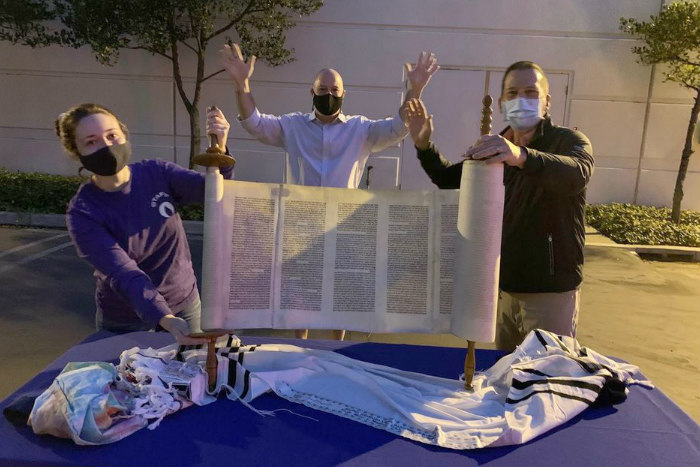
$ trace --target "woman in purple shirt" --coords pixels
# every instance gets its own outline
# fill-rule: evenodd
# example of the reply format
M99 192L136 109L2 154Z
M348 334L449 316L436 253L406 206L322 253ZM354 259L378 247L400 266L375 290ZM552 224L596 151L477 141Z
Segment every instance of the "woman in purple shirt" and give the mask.
M169 330L180 344L196 344L206 342L202 339L189 337L190 332L199 332L201 305L184 226L175 206L204 202L204 177L202 173L186 169L174 163L160 160L145 160L128 164L131 154L127 127L109 110L97 104L80 104L60 115L56 122L56 130L66 152L93 175L82 185L69 204L67 212L67 226L79 256L85 259L94 267L97 328L117 332L160 329ZM229 124L220 110L214 108L207 113L207 134L216 134L221 148L225 148ZM231 178L232 168L221 170L225 178Z

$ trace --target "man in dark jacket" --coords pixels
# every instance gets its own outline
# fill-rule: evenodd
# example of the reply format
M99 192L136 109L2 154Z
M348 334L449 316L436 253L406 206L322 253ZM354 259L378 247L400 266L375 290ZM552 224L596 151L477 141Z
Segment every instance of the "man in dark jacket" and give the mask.
M513 350L531 329L542 328L562 335L575 336L578 314L583 261L585 192L594 166L591 143L582 132L553 125L547 112L550 105L548 81L541 67L532 62L522 61L509 66L504 75L499 108L509 126L498 135L483 135L465 154L464 158L492 163L504 163L505 199L501 250L500 293L496 342L499 349ZM439 188L460 188L462 163L453 164L443 158L430 140L433 125L422 101L415 99L408 104L409 127L422 167Z

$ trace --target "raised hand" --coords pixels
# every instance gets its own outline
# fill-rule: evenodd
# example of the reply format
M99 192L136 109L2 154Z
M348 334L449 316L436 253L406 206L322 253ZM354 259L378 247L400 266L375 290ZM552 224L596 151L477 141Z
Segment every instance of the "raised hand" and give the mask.
M239 91L248 92L248 88L249 80L253 73L256 58L253 54L246 63L244 59L239 45L235 43L231 45L226 44L219 52L221 64L231 77L235 83Z
M406 72L409 84L409 88L413 93L413 97L419 98L422 91L432 77L440 68L437 64L437 60L434 54L423 51L419 56L415 66L408 63L405 64Z
M426 149L430 143L430 139L433 129L432 115L428 115L427 110L423 102L419 99L414 98L406 101L403 107L405 111L406 119L411 137L416 147L420 150Z
M206 134L209 135L213 134L217 136L217 146L224 152L226 148L227 137L229 132L230 126L222 111L215 106L207 107L206 130Z

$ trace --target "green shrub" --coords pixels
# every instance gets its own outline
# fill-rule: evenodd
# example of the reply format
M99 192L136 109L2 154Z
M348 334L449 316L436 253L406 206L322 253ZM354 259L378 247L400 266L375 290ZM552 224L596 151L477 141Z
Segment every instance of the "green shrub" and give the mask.
M203 216L204 210L203 205L189 205L177 207L183 220L190 220L203 221Z
M670 221L670 209L614 203L601 205L587 205L586 210L586 220L588 224L616 242L626 244L669 245L700 247L700 212L687 210L682 212L680 225ZM68 176L34 173L13 172L0 167L0 211L64 214L69 201L85 179L77 176ZM186 220L203 220L203 207L199 205L178 207L182 218Z
M674 223L670 220L671 208L663 208L614 203L601 205L588 205L586 209L586 219L587 223L609 238L618 243L624 244L665 245L700 247L700 212L687 210L682 212L680 225Z
M77 190L83 179L77 176L70 177L57 175L34 173L11 172L4 168L0 168L0 211L43 213L65 213L68 202Z
M49 214L65 214L68 203L74 195L81 184L87 178L76 176L69 176L35 173L12 172L0 166L0 211L40 213ZM182 218L186 220L203 220L203 206L194 205L179 208Z

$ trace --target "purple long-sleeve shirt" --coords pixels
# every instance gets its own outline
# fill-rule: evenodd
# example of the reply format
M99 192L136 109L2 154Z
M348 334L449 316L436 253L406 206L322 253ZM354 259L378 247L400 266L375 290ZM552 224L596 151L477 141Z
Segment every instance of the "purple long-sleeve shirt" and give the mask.
M105 320L125 326L142 321L156 325L164 315L178 312L188 304L198 292L189 249L182 221L174 206L204 202L204 175L173 163L160 160L147 160L129 165L132 179L117 191L106 192L89 182L83 184L70 202L67 212L67 226L79 256L87 260L95 269L94 274L97 280L95 296L97 307L101 309ZM225 178L231 178L232 169L221 170Z

